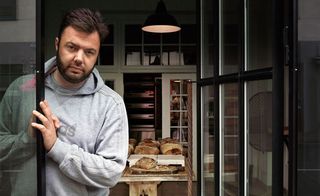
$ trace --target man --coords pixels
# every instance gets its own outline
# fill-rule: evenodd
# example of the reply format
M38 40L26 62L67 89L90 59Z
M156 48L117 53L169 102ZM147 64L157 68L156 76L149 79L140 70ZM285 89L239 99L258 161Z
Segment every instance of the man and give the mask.
M126 164L128 146L128 125L125 107L121 97L105 85L94 65L97 59L101 42L107 33L107 28L103 23L99 13L82 8L70 11L63 18L58 36L55 41L56 56L48 61L45 66L46 73L45 86L45 101L39 102L43 113L33 110L32 115L43 123L39 124L32 121L31 127L39 130L43 137L44 147L47 152L46 169L46 190L47 196L95 195L109 195L109 188L117 183ZM27 91L33 78L19 80L9 87L9 91L18 86L20 90ZM2 120L5 128L0 129L0 141L5 141L5 136L10 132L9 128L13 126ZM9 111L19 110L17 108L11 109L12 102L4 96L0 109L5 108ZM26 152L17 167L27 169L23 165L30 157L34 158L34 153ZM19 180L17 176L10 180L14 191L20 189L17 184ZM4 146L7 150L3 152L0 148L1 157L7 159L11 156L8 147ZM29 134L19 133L25 141L31 141L29 128ZM14 104L22 104L22 98L18 98ZM30 102L35 96L29 96ZM14 147L14 141L9 141ZM33 142L19 142L24 144ZM20 195L29 195L26 192Z

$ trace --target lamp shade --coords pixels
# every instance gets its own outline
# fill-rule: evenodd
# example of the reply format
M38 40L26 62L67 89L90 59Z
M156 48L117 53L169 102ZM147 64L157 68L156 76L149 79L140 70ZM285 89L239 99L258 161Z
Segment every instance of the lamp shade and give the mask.
M143 31L155 33L167 33L176 32L180 30L181 28L179 27L177 22L175 18L171 15L167 13L167 10L163 1L161 0L158 3L155 13L149 16L148 17L145 22L142 28Z

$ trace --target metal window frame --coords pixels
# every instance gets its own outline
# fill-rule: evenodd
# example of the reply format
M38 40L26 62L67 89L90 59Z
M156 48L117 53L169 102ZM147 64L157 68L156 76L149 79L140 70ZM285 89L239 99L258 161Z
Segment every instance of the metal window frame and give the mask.
M272 83L273 95L272 99L273 103L273 115L272 119L273 125L273 132L272 157L272 195L283 195L283 131L283 112L284 104L283 99L284 95L283 90L283 57L283 45L282 35L283 21L276 18L282 18L283 10L283 2L279 1L273 0L273 32L274 36L273 45L273 50L274 58L273 67L247 71L245 69L247 62L247 54L246 22L246 15L247 1L244 0L242 5L244 13L243 14L242 34L243 42L241 42L241 58L242 63L239 67L239 73L224 75L219 75L219 69L221 62L221 46L219 46L219 50L215 51L213 55L220 58L214 58L214 65L213 70L214 76L210 78L201 78L201 68L202 62L200 57L197 62L197 83L198 105L197 110L198 114L197 119L201 123L201 88L210 85L214 85L214 95L216 95L214 101L214 108L216 108L214 112L215 120L214 124L215 142L215 166L214 170L215 176L215 195L222 195L221 190L221 175L220 160L216 159L220 157L220 146L219 142L220 136L220 121L219 110L216 110L220 107L219 92L219 85L231 82L238 83L239 87L239 132L240 136L239 147L239 176L239 195L248 195L246 164L247 150L246 146L247 140L245 130L245 106L246 108L245 100L246 82L251 81L268 79L272 79ZM215 11L213 16L216 28L221 31L220 9L220 0L215 0L213 9ZM198 158L198 189L197 194L202 195L203 182L202 169L202 160ZM202 134L200 130L197 135L198 149L198 155L202 155ZM202 11L200 1L197 2L197 23L201 24ZM198 29L198 45L201 45L201 26ZM198 56L201 57L201 46L198 46ZM216 40L219 40L221 32L218 34L215 32ZM201 130L201 126L199 122L197 129Z

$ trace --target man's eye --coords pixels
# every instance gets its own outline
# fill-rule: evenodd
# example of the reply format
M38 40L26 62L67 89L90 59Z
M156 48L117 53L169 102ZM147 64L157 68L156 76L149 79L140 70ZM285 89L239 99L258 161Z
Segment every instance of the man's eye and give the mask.
M89 51L85 51L86 55L91 56L95 54L95 52L90 50Z
M75 48L73 45L67 45L67 48L72 51L76 49Z

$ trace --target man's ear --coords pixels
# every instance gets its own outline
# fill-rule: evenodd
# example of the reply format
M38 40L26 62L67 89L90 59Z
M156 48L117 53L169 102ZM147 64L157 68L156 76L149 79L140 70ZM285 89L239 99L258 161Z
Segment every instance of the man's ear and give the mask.
M59 45L59 38L57 36L55 39L55 47L56 51L58 51Z

